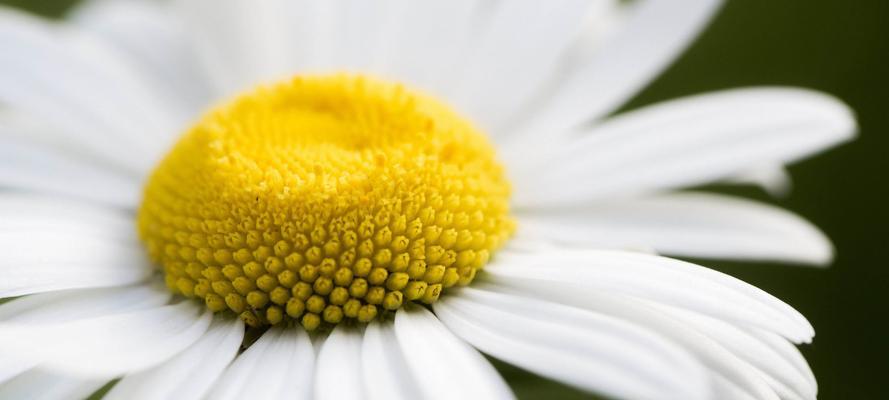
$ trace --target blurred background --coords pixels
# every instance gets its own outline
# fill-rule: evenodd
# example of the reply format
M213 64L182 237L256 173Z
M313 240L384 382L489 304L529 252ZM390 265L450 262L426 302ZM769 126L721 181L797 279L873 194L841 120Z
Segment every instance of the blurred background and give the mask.
M889 232L889 183L885 175L889 170L889 0L838 1L834 0L730 0L697 42L669 70L625 107L631 108L679 96L725 88L754 85L791 85L817 89L834 95L849 103L859 116L860 136L856 141L790 167L795 187L787 198L773 199L756 189L715 187L707 189L739 194L793 210L821 227L834 241L838 255L833 266L826 270L779 265L730 263L694 260L741 278L773 294L800 310L815 326L817 335L813 344L801 348L818 377L821 399L874 399L887 397L883 379L889 377ZM589 396L510 367L497 364L522 399L583 399ZM0 0L0 4L12 5L50 16L60 16L78 0Z

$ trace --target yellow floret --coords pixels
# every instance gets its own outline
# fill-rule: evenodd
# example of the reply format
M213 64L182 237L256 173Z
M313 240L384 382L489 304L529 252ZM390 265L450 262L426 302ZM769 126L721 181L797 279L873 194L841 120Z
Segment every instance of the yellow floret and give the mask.
M189 130L150 176L138 217L139 232L152 258L162 267L169 290L184 296L202 299L211 311L233 311L251 325L262 326L297 320L308 330L349 319L368 323L382 310L397 310L408 302L434 303L448 286L467 285L515 229L509 210L510 186L489 142L475 127L436 100L398 85L360 76L301 77L270 86L264 86L208 113Z

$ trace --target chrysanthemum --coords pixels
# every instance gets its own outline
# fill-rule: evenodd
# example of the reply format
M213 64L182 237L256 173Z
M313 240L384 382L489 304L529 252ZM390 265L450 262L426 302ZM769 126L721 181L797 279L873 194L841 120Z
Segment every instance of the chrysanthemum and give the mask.
M667 65L688 44L716 9L718 1L411 1L206 1L164 3L96 1L60 25L7 10L0 12L0 185L9 189L0 193L0 298L15 298L0 305L0 398L74 398L87 396L116 378L109 398L509 398L511 391L481 353L584 390L616 398L812 399L817 391L814 376L793 343L809 343L814 329L796 310L756 288L714 270L651 254L823 264L831 260L831 244L814 226L785 211L739 198L675 190L713 182L758 182L775 191L784 187L783 165L851 138L855 123L847 107L826 95L790 88L750 88L690 97L613 116L608 116Z

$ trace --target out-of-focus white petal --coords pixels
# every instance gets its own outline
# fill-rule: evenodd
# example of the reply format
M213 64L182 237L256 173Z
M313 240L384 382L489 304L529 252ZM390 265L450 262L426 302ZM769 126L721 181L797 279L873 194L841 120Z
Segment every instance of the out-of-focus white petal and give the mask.
M304 38L291 34L289 23L298 24L306 21L287 19L297 12L312 14L310 9L299 9L306 3L284 0L265 0L260 2L238 1L190 0L175 2L175 10L182 19L181 23L192 40L204 70L209 75L216 97L225 97L233 95L263 81L278 79L292 72L294 51L290 46L301 41L318 38Z
M268 399L310 399L315 359L315 353L310 339L304 329L288 329L281 327L274 327L267 331L229 366L213 387L208 399L241 399L245 398Z
M46 291L79 288L127 285L146 279L153 271L141 246L135 236L129 216L117 210L60 201L44 197L7 195L0 196L0 249L5 255L0 262L0 297L9 297Z
M314 387L314 399L321 400L339 400L362 399L365 393L361 360L362 339L363 333L356 328L338 324L321 346L318 358Z
M725 179L748 169L765 164L787 164L851 139L856 129L855 120L850 110L841 102L824 94L800 89L780 88L748 88L705 94L667 102L621 115L592 128L586 135L566 144L551 154L540 154L532 162L506 163L517 167L510 170L516 189L514 201L519 208L538 208L572 204L588 204L601 199L704 184ZM532 158L529 154L512 153L512 157Z
M680 256L748 260L773 260L821 265L831 262L833 249L828 238L814 226L800 217L782 209L753 201L721 195L700 193L663 193L643 197L611 200L584 207L530 210L518 213L520 228L524 234L565 244L622 249L637 247L649 247L661 254Z
M190 347L168 361L148 370L124 376L103 399L140 400L161 400L174 398L179 400L202 399L211 388L212 384L216 381L238 352L244 335L244 325L240 319L217 316L203 336Z
M77 5L66 19L73 24L106 40L124 55L131 66L136 69L159 90L170 105L170 112L175 114L178 119L190 119L211 101L209 90L209 82L198 66L197 58L184 29L170 8L161 2L147 1L87 0ZM174 135L180 132L168 132Z
M207 330L212 314L193 302L184 302L177 305L149 308L110 315L57 322L50 321L41 323L23 322L14 320L0 322L0 352L24 360L38 360L43 368L72 375L93 378L104 378L150 368L175 356L194 342Z
M0 8L0 45L4 50L0 55L0 102L31 115L51 121L56 125L64 127L66 132L74 132L89 144L96 143L95 152L138 176L144 173L165 150L171 138L170 133L179 130L178 123L150 85L145 82L114 49L94 37L64 26L54 25L7 8Z
M422 393L422 398L437 399L471 398L486 399L510 399L514 397L510 389L490 363L475 350L456 337L427 309L419 307L401 310L395 315L395 331L401 351L413 375L402 379L414 379Z
M68 399L84 399L88 397L110 381L110 377L105 379L90 379L60 374L38 368L34 368L15 377L7 382L0 384L0 398L7 399L47 400Z
M533 298L463 287L459 293L442 299L434 305L435 312L446 326L481 351L535 373L593 392L616 398L653 398L700 399L708 398L710 389L708 379L700 364L679 347L639 327L612 317Z
M703 267L677 260L644 254L615 251L577 250L548 250L531 253L516 253L500 252L495 260L485 268L485 273L500 283L510 282L532 290L536 287L568 285L582 286L584 290L627 296L690 310L745 327L756 327L780 334L797 343L809 342L814 334L813 328L802 315L791 307L765 292L728 275Z
M485 11L491 3L480 0L456 0L445 2L421 2L397 0L382 1L384 12L381 18L377 42L378 48L371 69L380 73L385 77L418 86L435 94L446 96L463 71L462 64L490 17Z
M463 75L446 93L454 92L450 97L453 103L466 112L484 127L490 128L500 125L542 87L561 60L560 56L579 35L584 17L593 5L606 5L608 1L571 0L552 2L543 2L535 0L514 0L495 4L484 32L478 39L476 44L461 64Z
M60 195L125 209L133 209L138 202L140 191L137 180L115 172L113 168L97 165L84 159L44 146L30 144L23 141L3 137L3 129L0 125L0 187L17 189L54 195Z
M792 187L792 180L788 171L781 165L770 165L769 164L746 170L741 172L725 180L726 183L741 184L749 184L759 186L769 194L775 197L784 197L789 194Z
M0 323L26 324L51 324L106 316L158 307L167 303L171 296L166 289L149 285L94 289L81 289L35 294L14 299L0 305Z
M552 97L540 105L527 124L521 126L522 133L537 135L543 140L554 134L607 114L623 104L663 71L689 45L708 22L720 4L720 0L688 0L678 6L674 3L655 0L644 0L630 5L625 19L608 40L585 54L575 54L573 62L565 72Z
M373 321L366 327L361 350L361 369L366 398L373 400L407 400L421 398L419 383L413 377L398 343L393 322L389 321Z

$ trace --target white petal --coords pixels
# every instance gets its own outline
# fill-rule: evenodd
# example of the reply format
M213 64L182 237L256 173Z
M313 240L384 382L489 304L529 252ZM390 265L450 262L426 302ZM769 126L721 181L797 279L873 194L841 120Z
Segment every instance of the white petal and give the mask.
M200 69L194 49L189 46L189 41L185 31L169 7L159 2L145 1L124 1L90 0L79 3L67 17L67 21L106 40L123 54L134 68L162 92L171 112L177 114L177 119L192 118L211 100L207 78ZM180 132L168 132L172 135Z
M108 377L149 368L165 361L188 347L206 331L211 319L210 313L194 302L187 301L176 305L152 308L98 317L59 322L49 322L37 324L13 321L0 323L0 351L24 360L40 360L44 368L73 375L88 377Z
M22 373L31 369L39 363L34 361L23 360L11 357L7 354L4 354L2 358L0 358L0 385Z
M141 190L136 179L120 174L112 168L99 166L81 157L72 156L45 146L39 146L4 137L4 127L0 126L0 187L18 189L54 195L61 195L126 209L133 209L137 205Z
M400 348L392 321L373 321L366 327L361 350L361 369L366 398L373 400L395 400L402 399L406 400L420 398L421 394L418 382L413 378L409 367Z
M9 399L48 400L63 399L85 399L105 385L111 379L87 379L59 374L36 368L19 375L12 379L0 385L0 398Z
M126 285L144 280L154 271L134 233L128 216L115 210L57 201L49 198L4 195L0 197L0 250L7 254L0 262L0 273L5 277L0 283L0 297L9 297L46 291L78 288Z
M156 285L140 285L109 288L66 290L25 296L11 300L0 305L0 323L31 324L50 324L106 316L159 307L167 303L171 296L167 290Z
M644 0L631 5L626 19L609 40L586 54L574 54L574 64L563 76L554 94L521 130L545 140L553 133L605 115L617 108L634 95L658 75L693 41L700 30L705 26L720 4L720 0L692 0L677 4L655 0Z
M299 327L290 328L276 327L267 331L229 366L223 375L215 384L211 393L207 398L212 399L240 399L245 398L268 399L310 399L315 356L312 343L305 331Z
M756 185L760 187L773 197L786 197L790 192L792 185L792 180L788 172L784 166L767 164L762 166L752 168L730 177L726 181L727 183Z
M484 11L486 6L490 4L479 0L457 0L445 2L422 2L395 0L383 2L385 11L381 19L377 54L372 69L380 72L387 77L418 86L438 95L446 96L462 72L462 64L488 19L488 15Z
M535 373L593 392L616 398L673 398L678 399L707 398L709 391L707 378L699 364L678 347L639 327L608 316L558 304L524 297L463 287L460 292L441 300L434 305L435 312L448 328L481 351Z
M233 95L265 80L279 78L292 71L294 51L289 46L304 39L294 35L288 30L291 23L297 25L304 21L288 20L302 4L280 0L270 0L259 2L198 0L194 1L178 1L176 11L183 19L182 24L186 28L204 68L212 82L216 96L225 97Z
M415 307L409 310L400 310L395 317L395 332L403 355L415 380L423 394L421 398L438 399L468 398L489 399L510 399L514 397L510 389L490 363L474 349L456 337L427 309L420 307Z
M619 294L590 290L582 284L573 285L535 282L531 284L525 284L512 280L491 277L491 283L481 282L473 285L481 290L525 296L533 296L615 317L634 324L645 330L677 345L690 356L697 358L706 369L715 392L711 398L744 399L778 399L777 395L759 371L740 359L713 339L676 319L661 312L652 301L632 297ZM581 278L573 282L584 282Z
M855 122L850 110L836 99L816 92L786 88L748 88L705 94L668 102L618 116L595 127L572 143L567 144L553 154L537 157L534 162L521 164L520 169L510 171L516 184L515 203L520 207L539 207L557 205L587 203L600 199L703 184L722 180L754 167L766 164L786 164L849 140L855 132Z
M801 399L816 399L817 387L808 375L796 368L795 360L786 358L782 353L774 351L770 344L765 342L741 328L719 320L699 314L672 307L662 306L656 306L659 310L705 334L759 371L763 377L782 398Z
M5 50L0 55L0 100L18 110L44 119L66 128L66 132L76 132L86 144L96 144L95 152L138 175L148 170L167 146L170 132L178 131L179 127L151 87L144 82L114 50L92 36L30 17L3 7L0 11L0 45Z
M353 327L349 327L339 324L331 333L322 345L319 353L314 386L314 398L318 400L339 400L362 399L365 392L361 367L362 332Z
M609 248L649 247L661 254L680 256L748 260L773 260L823 265L831 261L834 252L828 238L814 226L800 217L777 207L729 196L700 193L664 193L644 197L607 201L580 208L560 208L533 210L518 213L520 228L525 234L567 244Z
M583 290L617 294L687 309L746 327L756 327L780 334L795 342L809 342L814 334L813 328L805 318L791 307L763 291L728 275L689 263L668 258L636 253L613 251L550 250L533 253L498 253L498 257L484 270L498 282L511 282L523 286L556 286L577 287Z
M491 17L473 50L464 60L462 67L465 73L456 84L451 100L483 126L488 128L500 125L542 87L559 63L562 54L579 34L585 15L594 4L607 5L609 1L591 2L584 0L573 0L553 2L542 2L535 0L514 0L495 4Z
M149 370L127 375L113 387L103 399L120 399L124 400L153 399L161 400L174 398L182 400L195 399L202 399L238 352L244 333L244 326L240 319L217 316L203 336L190 347L168 361Z

